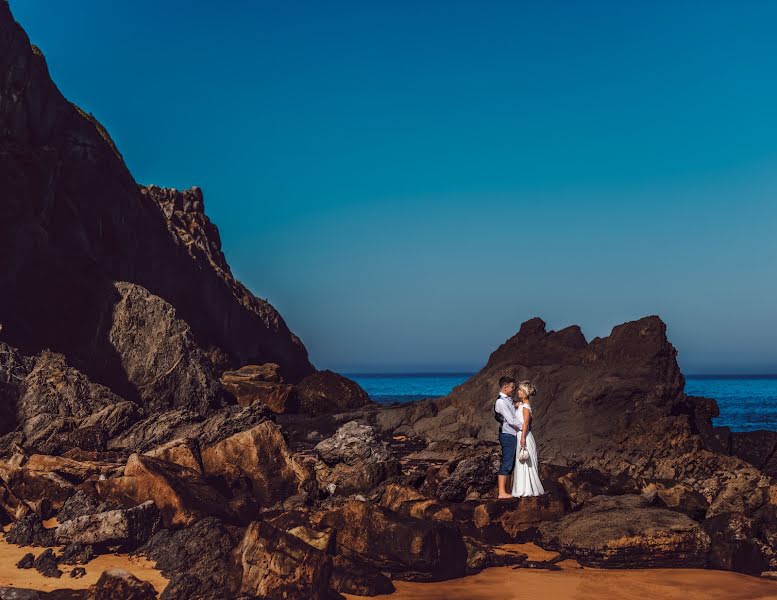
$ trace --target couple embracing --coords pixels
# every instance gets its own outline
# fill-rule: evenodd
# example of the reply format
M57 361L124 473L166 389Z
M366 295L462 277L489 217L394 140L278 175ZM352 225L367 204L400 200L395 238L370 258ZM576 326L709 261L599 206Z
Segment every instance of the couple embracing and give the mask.
M538 460L537 447L531 430L532 410L529 398L536 394L536 389L529 380L517 382L513 377L504 376L499 379L499 394L494 406L494 418L500 423L499 438L502 454L501 464L498 473L498 498L505 498L541 495L545 493L538 474ZM507 483L512 474L512 484ZM517 399L512 399L517 393ZM511 492L506 491L510 486Z

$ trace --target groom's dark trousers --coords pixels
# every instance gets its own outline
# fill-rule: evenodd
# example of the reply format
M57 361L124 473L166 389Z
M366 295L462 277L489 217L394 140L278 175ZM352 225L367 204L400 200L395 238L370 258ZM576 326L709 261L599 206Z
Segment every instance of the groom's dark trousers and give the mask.
M508 433L500 432L499 437L501 448L501 464L497 475L508 475L512 474L514 467L517 448L517 436Z

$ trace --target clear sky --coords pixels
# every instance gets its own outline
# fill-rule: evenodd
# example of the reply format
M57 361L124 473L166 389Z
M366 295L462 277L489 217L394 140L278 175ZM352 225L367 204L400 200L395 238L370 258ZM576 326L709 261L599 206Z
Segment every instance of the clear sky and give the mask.
M474 370L529 317L541 316L552 330L579 323L587 339L607 335L615 324L656 313L665 320L685 373L777 371L777 1L622 2L456 2L452 1L314 2L11 0L12 12L46 56L52 74L63 93L105 124L139 183L203 188L207 211L221 231L225 252L236 276L260 296L270 300L305 343L316 367L347 371Z

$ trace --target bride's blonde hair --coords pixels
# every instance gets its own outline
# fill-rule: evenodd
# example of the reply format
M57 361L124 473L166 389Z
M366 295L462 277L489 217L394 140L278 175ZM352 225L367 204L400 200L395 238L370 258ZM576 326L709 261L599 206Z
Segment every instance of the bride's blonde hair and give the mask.
M527 398L528 398L536 394L536 389L534 385L528 380L522 380L518 382L517 387L518 389L523 391Z

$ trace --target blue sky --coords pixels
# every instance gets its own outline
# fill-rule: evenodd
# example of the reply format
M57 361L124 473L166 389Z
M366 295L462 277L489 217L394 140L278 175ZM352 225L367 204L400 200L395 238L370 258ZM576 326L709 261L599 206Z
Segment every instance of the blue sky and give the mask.
M777 372L777 38L777 2L684 2L242 2L10 0L13 13L46 56L52 76L67 97L95 115L108 129L139 183L203 188L207 211L221 231L225 252L235 274L259 296L270 299L305 343L316 367L347 371L474 370L529 317L541 316L552 330L579 323L588 339L608 334L614 325L654 313L664 318L685 373Z

